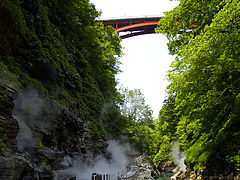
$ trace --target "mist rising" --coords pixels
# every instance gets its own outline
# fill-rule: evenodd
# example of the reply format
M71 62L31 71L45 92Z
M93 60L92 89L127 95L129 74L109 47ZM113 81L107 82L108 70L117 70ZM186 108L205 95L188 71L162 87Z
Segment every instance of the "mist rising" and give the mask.
M173 158L174 164L178 166L180 171L181 171L185 173L187 171L186 168L186 164L185 166L184 161L186 158L185 153L180 150L178 142L174 142L172 149L171 154Z
M103 155L100 155L95 158L91 161L82 162L80 157L68 157L70 156L65 157L62 163L65 167L61 172L67 174L69 174L78 178L83 179L90 179L92 174L94 173L103 174L111 174L111 180L117 179L117 175L123 173L126 169L126 168L129 163L127 153L129 147L121 145L116 141L112 140L111 139L108 143L107 153Z

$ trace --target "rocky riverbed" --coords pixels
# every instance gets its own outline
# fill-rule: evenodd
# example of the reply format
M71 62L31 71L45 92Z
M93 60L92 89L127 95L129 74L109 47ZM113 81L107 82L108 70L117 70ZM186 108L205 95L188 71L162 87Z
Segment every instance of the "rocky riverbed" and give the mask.
M140 180L149 179L153 179L160 176L160 174L155 165L151 163L150 164L147 156L143 154L130 160L130 162L127 169L127 172L122 175L122 179L131 180Z

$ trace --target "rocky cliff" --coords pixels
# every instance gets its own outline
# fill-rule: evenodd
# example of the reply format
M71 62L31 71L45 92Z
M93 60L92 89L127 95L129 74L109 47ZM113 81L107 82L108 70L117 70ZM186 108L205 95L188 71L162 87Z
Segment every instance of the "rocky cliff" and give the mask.
M116 90L115 75L118 71L117 64L117 56L121 54L119 39L111 28L104 29L94 20L99 14L87 0L79 1L72 0L67 2L60 0L49 1L45 0L30 1L0 0L0 179L16 180L21 179L66 179L74 177L70 174L66 174L63 170L72 164L63 163L65 157L77 157L83 162L89 161L99 154L106 152L107 145L106 138L106 133L100 121L108 122L108 120L101 116L103 105L114 101Z
M36 90L30 89L19 92L5 85L1 84L1 93L0 97L1 111L0 118L1 136L0 179L19 179L26 176L32 179L37 178L43 179L46 178L50 179L57 176L62 176L62 174L57 171L65 168L61 162L66 155L78 155L83 161L90 160L99 153L104 153L107 145L105 141L95 139L89 127L90 122L81 118L54 100L49 99L46 97L40 98Z

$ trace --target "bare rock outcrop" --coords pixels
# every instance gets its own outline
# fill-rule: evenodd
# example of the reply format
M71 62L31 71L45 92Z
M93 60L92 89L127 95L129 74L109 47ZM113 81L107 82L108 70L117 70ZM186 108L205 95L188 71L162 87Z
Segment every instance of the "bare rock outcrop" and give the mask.
M78 115L73 113L66 108L55 101L43 96L38 95L36 90L27 90L19 91L0 83L0 128L0 179L16 180L20 178L27 178L31 179L38 178L42 179L46 178L51 179L57 176L65 176L56 171L63 168L62 161L66 155L72 155L81 157L82 160L91 159L98 154L106 151L107 143L94 138L89 127L90 123L86 120L82 120Z

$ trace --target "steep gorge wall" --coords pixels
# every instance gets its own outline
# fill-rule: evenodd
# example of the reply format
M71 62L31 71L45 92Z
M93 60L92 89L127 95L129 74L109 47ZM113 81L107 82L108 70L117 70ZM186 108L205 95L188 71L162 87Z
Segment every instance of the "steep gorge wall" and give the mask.
M98 154L107 151L106 134L100 122L102 107L114 98L116 91L115 87L116 83L114 75L118 72L116 56L121 54L119 39L112 29L104 29L96 23L95 18L98 14L93 5L89 4L87 0L78 1L72 0L66 2L61 0L47 1L49 0L23 1L0 0L0 128L0 179L20 179L24 177L39 179L44 179L63 176L59 170L64 168L62 161L65 156L79 156L83 161L91 159Z

